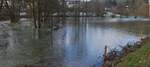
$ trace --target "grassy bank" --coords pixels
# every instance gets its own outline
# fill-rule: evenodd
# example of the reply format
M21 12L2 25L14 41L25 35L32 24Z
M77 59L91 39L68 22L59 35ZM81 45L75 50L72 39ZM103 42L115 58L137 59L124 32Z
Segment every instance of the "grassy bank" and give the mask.
M140 45L144 45L142 47L131 53L130 53L126 56L122 58L120 63L119 63L114 67L150 67L150 39L147 40Z

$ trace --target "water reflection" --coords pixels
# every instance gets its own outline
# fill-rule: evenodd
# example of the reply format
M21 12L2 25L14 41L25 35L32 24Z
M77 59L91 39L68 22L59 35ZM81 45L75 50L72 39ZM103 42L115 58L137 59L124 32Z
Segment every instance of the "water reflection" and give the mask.
M104 49L105 45L108 45L109 48L114 48L119 46L120 45L126 45L126 43L136 41L140 38L138 36L132 33L130 33L126 30L122 29L117 29L108 24L103 24L97 25L99 24L90 23L89 19L85 18L75 18L77 19L66 20L66 25L57 30L45 29L47 28L41 29L32 29L31 27L21 28L21 26L14 28L13 27L6 31L6 33L9 33L9 37L5 39L7 39L9 43L8 47L0 50L0 67L12 67L20 65L30 64L35 65L39 65L43 67L89 67L96 63L101 61L101 59L97 59L97 57L102 56Z
M66 54L65 59L67 64L69 62L68 66L69 65L72 67L76 67L74 66L79 65L79 67L87 67L82 63L86 62L87 53L86 40L86 30L87 28L85 23L84 22L80 23L77 23L81 21L80 19L75 19L74 22L75 24L73 25L69 24L66 28L66 33L65 42L66 40L65 45L65 52L66 50L65 56Z

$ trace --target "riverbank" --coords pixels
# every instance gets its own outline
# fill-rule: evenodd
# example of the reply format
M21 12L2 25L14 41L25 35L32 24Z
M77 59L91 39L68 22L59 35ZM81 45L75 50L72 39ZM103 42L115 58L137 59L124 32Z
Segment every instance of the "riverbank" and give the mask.
M150 60L150 57L149 59L150 55L150 49L149 51L150 45L150 37L144 36L146 37L141 38L141 40L135 43L129 43L125 46L121 46L122 48L122 50L121 51L115 50L117 49L112 49L111 51L107 53L107 45L105 48L104 56L104 60L103 67L149 67L150 63L149 64Z
M143 40L145 41L140 44L143 45L142 47L131 53L130 53L126 56L122 58L120 63L119 63L114 67L150 67L150 39L146 39L148 40Z

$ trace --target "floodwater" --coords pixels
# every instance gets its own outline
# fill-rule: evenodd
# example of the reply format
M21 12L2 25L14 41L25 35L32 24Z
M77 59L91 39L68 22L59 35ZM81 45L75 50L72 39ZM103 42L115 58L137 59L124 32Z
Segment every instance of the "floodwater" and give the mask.
M88 19L74 19L70 20L66 20L66 25L61 25L61 29L53 30L45 28L37 30L38 29L33 29L30 25L30 21L22 21L18 24L14 25L9 24L9 25L5 24L1 24L0 27L0 67L25 67L25 65L38 65L44 67L91 67L95 64L99 64L101 63L104 50L104 47L107 45L110 49L117 48L119 51L120 49L119 45L124 46L130 42L135 42L139 40L140 36L147 35L149 34L148 23L143 22L142 24L138 23L135 22L131 24L129 23L113 23L115 24L109 23L89 23L91 22L95 22Z

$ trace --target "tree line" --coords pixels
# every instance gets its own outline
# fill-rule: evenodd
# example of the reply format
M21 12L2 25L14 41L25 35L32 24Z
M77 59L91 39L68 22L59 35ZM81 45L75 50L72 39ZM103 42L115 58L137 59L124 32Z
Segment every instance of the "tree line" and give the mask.
M63 6L65 5L63 1L65 0L58 1L60 0L0 0L0 20L11 20L11 22L18 22L21 16L20 15L21 13L26 12L29 16L29 17L33 19L35 27L36 28L40 28L41 26L41 22L44 22L48 20L51 15L51 14L55 13L59 13L63 11L64 10Z
M128 0L124 3L118 3L117 0L107 0L103 3L98 0L93 0L89 1L87 0L77 1L79 0L72 2L72 5L74 6L69 5L69 0L0 0L0 20L11 20L11 22L18 22L21 16L20 14L24 12L26 12L31 19L33 19L35 29L36 28L40 28L42 24L42 23L47 22L54 16L57 16L62 17L67 16L73 14L75 14L72 16L80 16L81 13L86 14L87 17L89 13L90 14L95 14L97 16L102 16L104 13L105 8L110 8L110 11L116 13L124 15L148 15L148 4L143 2L148 1L146 0L136 0L138 1L132 0ZM139 4L143 5L144 6L139 6ZM145 11L140 11L143 10ZM53 25L52 23L51 25ZM69 13L70 11L70 14Z

